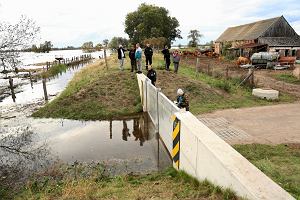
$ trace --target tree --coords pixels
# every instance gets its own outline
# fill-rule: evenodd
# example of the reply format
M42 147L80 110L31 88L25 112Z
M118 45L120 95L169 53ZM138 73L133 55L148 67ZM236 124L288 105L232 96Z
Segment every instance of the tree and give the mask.
M82 46L82 50L85 52L90 52L94 51L93 42L91 41L87 42L85 42Z
M18 60L20 51L24 49L29 48L35 40L40 29L33 20L28 18L22 15L20 19L16 24L11 24L3 22L0 22L0 57L2 66L5 72L6 67L14 69Z
M127 33L132 43L136 43L141 42L148 38L153 38L153 37L157 38L162 37L167 38L167 44L170 45L172 41L173 41L177 38L182 38L180 34L182 32L178 29L179 25L178 20L174 17L169 16L169 11L163 7L159 7L154 5L148 5L144 3L138 7L137 11L132 12L127 14L125 21L125 33Z
M110 49L116 49L118 48L120 44L125 47L128 47L129 42L128 39L120 37L113 37L109 43L108 46Z
M199 42L201 37L203 37L202 33L201 35L200 32L197 30L190 30L188 37L188 39L192 39L190 40L188 45L191 47L197 47L197 46Z
M109 42L109 40L108 39L104 39L103 42L103 44L106 48L108 46Z
M98 43L95 47L96 52L97 51L101 51L103 47L101 43Z
M157 38L153 37L154 38L145 39L143 42L144 46L145 45L148 43L152 45L154 49L160 49L162 48L168 43L166 38L162 37Z

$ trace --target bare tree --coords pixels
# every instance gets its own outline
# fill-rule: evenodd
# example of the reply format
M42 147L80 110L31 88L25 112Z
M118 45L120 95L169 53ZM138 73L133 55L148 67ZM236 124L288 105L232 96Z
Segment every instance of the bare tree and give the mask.
M4 72L7 68L5 67L14 69L19 61L18 61L20 50L30 47L36 38L38 34L40 29L33 20L28 18L24 16L22 16L16 24L11 24L4 22L0 22L0 57L1 61L0 65L2 65Z

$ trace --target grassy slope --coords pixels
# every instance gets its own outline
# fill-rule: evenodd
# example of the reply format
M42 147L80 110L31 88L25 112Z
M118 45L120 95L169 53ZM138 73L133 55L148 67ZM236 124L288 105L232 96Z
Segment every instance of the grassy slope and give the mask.
M234 145L234 148L242 154L246 158L268 176L297 199L300 199L300 146L293 145L289 146L281 145L274 146L259 144L251 144L247 145Z
M233 192L227 189L223 190L219 187L214 186L206 181L200 183L183 172L178 172L171 168L168 169L162 172L158 172L147 175L125 175L113 177L104 176L102 166L96 166L91 173L91 172L84 171L87 169L78 167L77 170L81 173L74 178L74 167L69 167L68 170L55 170L50 174L41 178L29 182L22 192L21 192L14 197L16 199L72 199L124 199L205 199L212 199L216 200L221 199L238 199Z
M99 61L85 68L75 75L64 91L58 97L32 115L35 117L54 117L63 118L92 120L99 119L105 119L114 117L117 118L126 115L130 115L141 111L139 93L136 79L131 77L128 72L120 72L115 68L107 71L104 67L104 63ZM110 66L114 66L115 60L111 60Z

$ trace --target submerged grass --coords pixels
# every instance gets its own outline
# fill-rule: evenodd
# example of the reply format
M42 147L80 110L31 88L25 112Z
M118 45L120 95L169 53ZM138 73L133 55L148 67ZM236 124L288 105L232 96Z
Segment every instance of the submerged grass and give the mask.
M273 146L261 144L251 144L247 145L234 145L234 148L264 173L272 179L283 188L297 199L300 199L300 145L293 144L287 145L279 145Z
M58 65L54 65L49 68L49 70L43 72L39 75L43 78L47 78L55 76L61 73L66 72L67 68L68 68L67 65L63 64L56 64Z
M34 179L27 184L25 188L14 197L14 199L211 199L218 200L224 199L229 200L240 199L229 189L223 189L214 185L207 181L200 182L181 171L178 172L172 168L169 168L161 172L156 172L146 175L136 175L132 174L116 176L112 177L104 174L105 171L101 165L96 165L92 171L86 171L85 166L69 167L55 170L49 174L45 174ZM74 171L80 172L75 176Z

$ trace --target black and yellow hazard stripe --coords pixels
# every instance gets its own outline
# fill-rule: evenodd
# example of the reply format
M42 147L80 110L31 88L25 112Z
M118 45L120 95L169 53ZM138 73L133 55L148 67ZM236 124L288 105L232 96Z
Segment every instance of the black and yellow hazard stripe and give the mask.
M173 141L172 158L174 163L177 168L178 169L179 169L180 157L180 120L175 116L172 117L173 121L173 130L172 137Z

